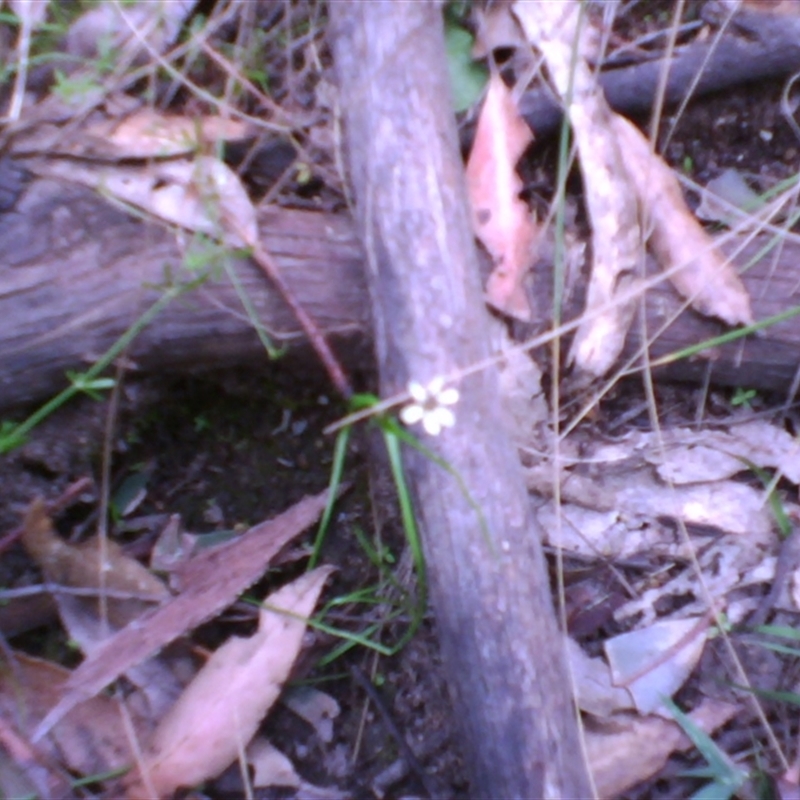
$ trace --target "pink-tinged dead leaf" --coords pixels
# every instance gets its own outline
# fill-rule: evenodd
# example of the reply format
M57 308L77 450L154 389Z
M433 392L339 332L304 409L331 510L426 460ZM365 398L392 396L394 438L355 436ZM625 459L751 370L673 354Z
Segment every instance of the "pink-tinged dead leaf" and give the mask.
M84 775L99 774L128 765L133 761L134 755L124 729L121 710L116 700L103 694L75 706L38 746L52 759L65 765L73 772ZM20 653L14 653L12 662L0 659L0 716L13 724L22 735L28 736L32 733L36 723L57 699L62 688L70 676L69 670L55 664ZM132 720L137 735L143 741L151 732L144 721L133 715Z
M105 119L90 124L83 133L83 139L94 154L123 159L161 158L206 151L209 145L246 138L250 132L250 125L240 121L210 116L190 117L164 114L148 105L120 119Z
M504 313L526 321L531 320L531 310L523 282L534 260L538 228L532 213L520 196L522 182L515 169L519 158L533 139L531 131L520 115L511 93L496 72L490 79L487 94L480 116L466 171L474 231L491 256L494 264L486 289L488 303Z
M300 789L301 781L290 759L263 737L256 737L247 748L246 753L247 762L253 769L252 783L254 788L261 788L273 786L284 786L296 789Z
M279 516L255 526L238 539L199 554L189 562L192 568L183 573L188 576L180 595L141 617L111 637L73 672L62 697L37 728L35 738L41 737L77 703L95 695L131 667L140 663L167 644L211 618L228 605L261 577L269 564L282 548L317 520L325 507L330 493L325 491L317 495L304 498Z
M56 159L31 163L32 170L39 176L73 181L95 189L121 202L130 204L168 223L211 236L234 247L254 247L257 243L258 230L255 209L238 175L218 159L208 156L198 156L192 160L167 160L140 167L119 165L99 166L68 159Z
M178 787L195 785L216 776L234 761L254 735L261 721L278 696L301 647L307 618L316 604L320 592L332 568L322 567L304 575L268 597L260 613L259 630L250 638L232 637L213 654L157 728L144 754L141 770L128 781L130 798L142 797L145 786L159 797L171 796Z
M340 706L332 696L320 690L310 686L296 686L287 691L282 698L281 703L288 708L314 728L316 734L322 742L328 743L333 740L333 720L340 714Z
M198 156L192 161L169 161L149 169L149 175L141 173L140 178L148 182L137 187L141 193L138 201L130 197L131 201L163 220L179 225L189 230L207 234L222 239L231 246L253 245L257 238L256 212L239 177L221 160L208 156ZM124 201L131 185L127 180L117 180L115 173L107 172L104 177L104 187ZM228 224L228 220L236 220L237 231Z
M612 124L626 157L626 167L639 198L652 251L676 289L701 313L718 318L730 325L751 324L753 319L749 296L741 280L733 267L719 251L687 207L677 179L664 161L652 152L646 138L631 122L617 114L612 114Z
M686 750L694 746L676 722L659 717L618 714L608 722L598 724L597 728L586 731L587 760L600 798L616 798L630 788L649 778L662 769L673 752ZM694 723L709 735L739 713L738 706L714 700L705 700L699 707L689 714Z

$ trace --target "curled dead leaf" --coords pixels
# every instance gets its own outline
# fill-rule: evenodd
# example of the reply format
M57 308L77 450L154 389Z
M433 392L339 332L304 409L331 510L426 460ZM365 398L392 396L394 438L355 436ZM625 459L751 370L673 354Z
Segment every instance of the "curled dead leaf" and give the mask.
M520 115L513 97L500 76L495 73L490 78L487 94L480 116L466 171L474 232L492 257L494 268L486 287L487 301L500 311L528 322L533 314L525 291L524 281L534 259L538 228L534 216L520 196L522 182L516 171L516 163L533 139L532 132Z
M673 752L689 749L692 743L676 722L655 716L620 714L611 721L587 732L586 739L587 756L599 798L614 798L658 772ZM739 712L738 706L709 698L689 715L697 726L709 734L726 723ZM635 751L637 758L630 758Z
M567 361L582 373L599 377L610 369L622 349L636 309L636 277L642 258L641 238L636 200L624 167L624 153L609 123L611 112L590 63L596 56L592 32L580 3L564 0L558 3L514 3L514 11L528 37L543 54L551 77L566 106L579 154L586 205L592 225L592 269L586 296L586 313L572 343Z
M646 138L630 121L614 113L611 121L626 157L626 167L636 191L644 216L649 245L660 264L677 290L701 313L718 318L730 325L751 324L753 319L749 296L736 271L715 246L713 241L688 209L676 178L666 163L652 151Z
M133 595L140 595L151 600L163 600L169 597L169 592L162 582L137 561L126 554L118 544L110 540L102 543L95 537L77 545L70 544L57 535L42 499L37 499L31 505L25 517L21 542L31 557L43 571L48 580L69 586L85 589L105 589Z

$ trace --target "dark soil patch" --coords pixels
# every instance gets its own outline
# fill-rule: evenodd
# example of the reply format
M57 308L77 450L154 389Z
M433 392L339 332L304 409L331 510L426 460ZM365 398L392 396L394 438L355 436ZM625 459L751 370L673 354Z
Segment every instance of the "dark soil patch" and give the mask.
M186 530L199 533L245 528L282 511L305 495L321 491L329 481L334 437L322 435L323 428L343 414L323 380L299 380L293 372L279 365L261 374L229 372L177 380L144 379L126 382L113 438L112 496L130 476L146 473L146 493L138 506L111 528L113 536L145 556L170 515L179 514ZM348 788L354 797L373 797L371 782L386 771L386 786L414 793L421 791L418 778L398 766L399 745L351 675L351 667L378 676L384 709L408 740L423 766L448 787L445 794L458 797L463 773L453 736L453 719L439 663L434 628L424 623L412 643L393 658L379 658L357 647L324 669L314 669L315 661L339 642L333 637L321 636L298 668L297 680L310 681L337 699L342 713L335 721L333 741L322 742L311 727L284 708L277 708L265 722L271 741L291 758L305 781ZM72 482L89 475L94 485L56 522L67 537L91 535L96 527L96 506L108 405L85 398L60 411L35 430L28 444L0 461L0 475L6 489L0 508L0 523L6 531L16 528L29 501L38 495L53 500ZM357 528L370 536L374 523L367 470L359 453L365 443L353 444L346 477L355 487L341 502L323 550L322 561L338 567L324 594L323 602L376 584L378 575L352 532ZM1 620L5 633L20 631L10 643L39 655L61 649L73 666L77 658L65 650L52 607L20 617L14 601L5 607ZM234 634L249 635L254 629L253 614L238 611L235 624L227 615L202 627L193 638L211 648ZM39 583L40 577L18 544L2 557L2 581L8 587ZM399 560L404 544L387 493L382 491L384 547ZM329 621L358 632L367 625L364 607L349 604ZM242 794L238 768L231 768L219 781L225 798ZM381 638L389 642L405 623ZM253 593L261 597L268 585L255 587ZM315 534L312 530L304 539L309 548Z

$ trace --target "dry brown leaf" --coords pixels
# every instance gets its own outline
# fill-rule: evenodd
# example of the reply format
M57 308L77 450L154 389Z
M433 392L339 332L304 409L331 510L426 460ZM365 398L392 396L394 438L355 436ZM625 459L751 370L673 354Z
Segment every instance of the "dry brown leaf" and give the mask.
M192 160L171 160L140 167L90 164L68 159L41 159L26 161L26 167L39 176L71 181L93 188L119 201L133 205L169 223L222 240L233 247L252 246L257 242L256 212L238 175L218 159L207 156L199 156Z
M144 755L141 771L129 781L128 797L136 798L154 791L157 797L170 796L178 787L195 785L216 776L234 761L254 735L261 721L278 696L300 649L306 627L305 620L314 608L323 585L333 568L322 567L304 575L268 597L260 613L259 630L250 638L232 637L214 653L158 727Z
M301 781L290 759L267 740L262 737L255 737L246 750L247 763L253 768L253 788L260 788L272 786L283 786L295 789L300 788Z
M178 160L165 162L135 172L111 169L102 172L100 187L118 199L132 203L162 219L190 230L221 238L233 246L251 244L257 240L257 229L255 209L238 175L219 159L208 156L199 156L191 161ZM232 218L245 233L244 239L226 223Z
M333 721L340 713L340 706L332 696L320 690L310 686L296 686L291 688L282 696L281 703L313 727L316 734L323 743L330 743L333 739Z
M687 617L683 619L663 619L651 624L622 633L605 640L604 647L614 686L626 688L634 699L636 710L643 714L669 715L664 704L664 698L670 698L684 685L695 668L704 650L711 618L708 614L697 617Z
M207 146L224 141L240 140L247 137L251 127L244 122L212 116L191 117L174 115L166 115L151 107L144 107L120 119L106 119L92 123L82 133L83 138L88 140L87 146L93 154L100 154L106 157L133 159L158 158L194 153L207 150Z
M562 0L557 3L515 2L514 11L529 39L543 54L554 83L563 99L569 97L568 112L580 158L586 204L592 224L592 265L586 303L586 315L576 333L567 359L578 370L593 376L603 375L612 367L623 347L637 305L634 291L637 272L643 256L637 204L625 168L621 147L609 124L611 113L593 69L588 65L596 56L596 39L580 3L575 0Z
M92 655L113 634L138 618L151 608L153 601L164 602L172 596L162 582L137 561L129 556L113 541L102 542L96 537L78 545L72 545L62 540L54 531L41 499L33 503L26 517L21 541L49 580L63 586L96 590L95 596L79 596L55 591L54 597L64 629L85 655ZM140 691L141 698L152 717L157 720L174 702L183 687L175 673L180 671L181 659L174 653L163 653L159 656L125 670L125 675Z
M617 797L631 787L649 778L661 769L674 751L687 749L693 745L676 722L653 716L644 717L624 714L616 717L596 730L587 730L585 739L589 766L600 798L612 798ZM704 731L710 734L737 714L739 709L734 705L714 700L706 700L688 716Z
M133 760L133 754L123 726L121 712L117 701L105 695L100 695L75 706L53 729L40 745L50 756L64 763L71 771L86 775L101 773L124 766ZM0 660L0 716L13 723L23 735L30 735L39 719L56 700L61 689L71 675L68 669L21 653L13 653L13 663ZM144 739L149 733L145 721L134 716L132 720L138 735Z
M466 169L474 231L493 259L494 267L486 288L488 302L503 313L527 321L531 320L531 311L524 285L525 277L533 263L538 227L532 213L520 196L522 182L516 171L516 164L534 136L520 115L511 93L499 75L494 73L490 79L486 98L478 122L475 138Z
M161 581L137 561L124 553L116 542L109 540L102 544L96 537L78 545L72 545L57 535L42 499L38 499L31 504L26 515L21 541L30 556L42 570L48 580L66 586L88 589L105 589L144 597L151 600L163 600L170 596L168 590Z
M712 240L688 209L676 178L666 163L651 150L648 140L630 121L614 113L611 122L625 154L627 170L631 177L644 215L649 244L660 265L678 291L701 313L719 318L730 325L747 325L753 322L749 296L736 271L715 246Z
M144 615L114 635L75 670L65 688L64 695L36 729L35 738L41 737L77 703L93 696L131 667L141 662L179 636L214 616L260 578L270 562L282 548L317 520L327 502L329 492L325 491L317 495L304 498L279 516L255 526L238 539L201 553L192 560L191 579L185 583L182 593L158 608Z
M614 712L633 709L633 699L627 689L621 686L614 685L608 663L600 657L591 658L571 637L565 637L566 652L575 684L577 702L580 709L599 717L610 717Z

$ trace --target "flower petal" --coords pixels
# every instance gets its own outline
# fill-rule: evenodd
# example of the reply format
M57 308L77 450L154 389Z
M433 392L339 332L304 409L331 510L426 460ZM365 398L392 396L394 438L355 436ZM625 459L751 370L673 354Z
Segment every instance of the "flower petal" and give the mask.
M437 422L440 427L453 427L455 424L455 416L451 410L443 407L439 407L433 412L436 416Z
M422 420L425 415L425 412L421 405L411 404L404 407L400 412L400 419L407 425L412 425L417 423Z
M437 415L435 412L428 412L423 419L423 427L428 434L432 436L437 436L441 431L441 425Z
M449 387L438 393L437 398L438 403L445 405L453 405L457 403L460 397L459 390L453 387Z
M442 390L444 386L444 378L441 376L436 376L428 383L427 388L428 393L432 396L436 397Z
M429 397L427 388L415 381L411 381L408 385L408 391L412 398L418 403L425 403Z

